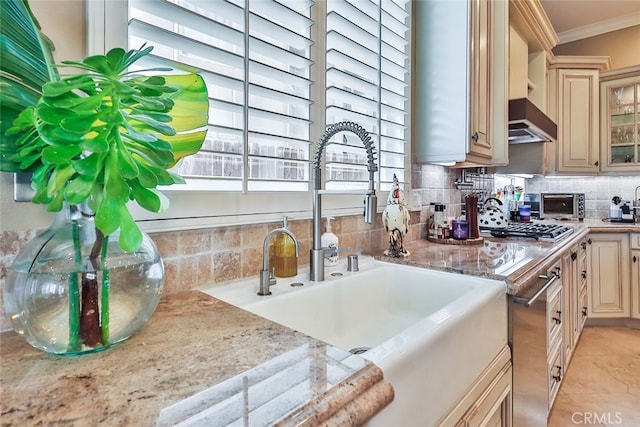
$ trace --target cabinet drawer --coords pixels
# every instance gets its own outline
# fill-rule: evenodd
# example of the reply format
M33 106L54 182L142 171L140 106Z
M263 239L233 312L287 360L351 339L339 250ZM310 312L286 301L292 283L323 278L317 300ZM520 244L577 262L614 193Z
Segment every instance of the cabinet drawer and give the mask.
M548 401L548 409L550 412L557 394L564 374L564 370L562 356L562 346L560 345L554 347L549 355L547 369Z
M632 233L631 236L631 248L634 249L640 249L640 233Z
M548 292L547 307L547 348L553 348L559 341L561 336L563 316L562 295L562 288L561 284L557 282L551 286Z

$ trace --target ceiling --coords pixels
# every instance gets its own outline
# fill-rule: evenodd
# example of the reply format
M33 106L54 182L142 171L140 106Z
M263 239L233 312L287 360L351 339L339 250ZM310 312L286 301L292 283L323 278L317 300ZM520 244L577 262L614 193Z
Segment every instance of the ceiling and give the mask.
M565 43L640 24L640 0L540 0L560 40L559 44Z

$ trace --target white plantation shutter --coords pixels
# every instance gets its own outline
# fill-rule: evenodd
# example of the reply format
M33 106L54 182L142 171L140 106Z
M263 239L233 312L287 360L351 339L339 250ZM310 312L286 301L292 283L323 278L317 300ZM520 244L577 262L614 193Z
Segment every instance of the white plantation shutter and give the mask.
M209 88L210 104L209 133L200 152L183 160L176 171L186 177L191 188L239 191L307 191L309 178L310 113L311 25L311 0L129 0L129 46L134 49L145 43L154 45L153 56L140 65L146 67L167 64L177 69L198 71L204 78Z
M406 155L407 101L406 91L408 76L409 0L327 0L326 69L326 123L331 124L345 120L354 121L370 132L378 151L380 189L389 190L395 172L401 183L405 176ZM358 138L349 134L337 134L327 146L326 161L327 165L326 178L328 188L366 188L368 176L366 152Z

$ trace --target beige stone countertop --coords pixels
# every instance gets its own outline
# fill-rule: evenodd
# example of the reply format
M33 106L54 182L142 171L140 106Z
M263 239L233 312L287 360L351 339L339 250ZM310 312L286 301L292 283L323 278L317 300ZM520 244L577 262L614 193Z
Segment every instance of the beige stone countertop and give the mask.
M218 426L233 423L252 426L273 425L326 425L343 426L363 424L393 399L393 390L378 367L362 358L259 317L197 291L188 291L164 297L147 324L130 339L105 351L77 356L59 356L47 354L33 348L14 332L0 333L0 425L6 426L47 425L171 426L186 420L188 425Z
M486 277L505 281L508 294L517 294L536 280L539 274L560 258L565 250L578 242L589 233L614 232L626 233L640 232L640 225L631 223L614 223L597 220L586 220L582 222L559 222L573 228L573 233L557 242L540 241L529 238L502 238L483 235L483 242L476 244L445 244L424 240L411 241L406 245L411 255L403 258L391 258L376 254L369 254L380 260L464 274Z

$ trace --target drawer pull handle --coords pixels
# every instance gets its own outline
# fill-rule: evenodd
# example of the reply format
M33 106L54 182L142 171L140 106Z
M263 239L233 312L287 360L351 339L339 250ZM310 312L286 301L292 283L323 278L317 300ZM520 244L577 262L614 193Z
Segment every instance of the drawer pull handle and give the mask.
M578 252L575 252L571 253L571 258L574 262L576 260L578 256L577 253Z
M560 366L556 366L557 370L557 374L551 377L557 382L560 382L562 379L562 367Z
M561 316L561 311L557 310L559 311L556 311L558 315L558 317L554 317L552 318L555 322L558 325L562 323Z
M541 279L547 280L537 291L530 299L519 297L514 297L514 302L530 307L559 277L559 268L557 268L556 271L552 272L550 277L546 275L541 275L537 278Z
M586 270L582 270L581 272L581 276L583 279L587 277L587 273Z

